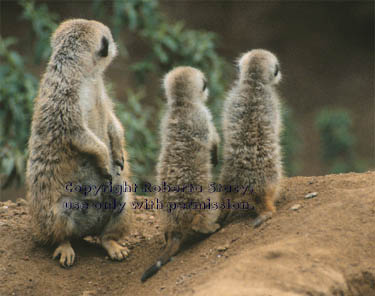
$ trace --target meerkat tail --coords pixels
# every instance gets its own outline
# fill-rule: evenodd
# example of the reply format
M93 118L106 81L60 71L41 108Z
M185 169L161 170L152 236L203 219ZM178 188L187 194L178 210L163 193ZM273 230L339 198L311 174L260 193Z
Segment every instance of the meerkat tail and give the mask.
M179 251L182 240L182 238L177 236L173 236L167 243L167 245L159 259L150 267L144 272L141 278L141 282L145 282L146 280L154 275L160 270L162 266L169 262L174 255Z

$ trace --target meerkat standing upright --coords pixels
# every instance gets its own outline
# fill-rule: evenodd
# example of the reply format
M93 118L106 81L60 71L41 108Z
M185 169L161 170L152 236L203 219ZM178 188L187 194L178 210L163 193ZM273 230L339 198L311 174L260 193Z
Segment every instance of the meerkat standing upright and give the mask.
M220 226L216 222L219 216L219 210L200 209L188 208L192 204L197 203L201 204L208 201L219 202L219 195L208 195L207 189L211 179L211 171L212 167L210 157L211 149L216 149L219 142L219 137L212 122L212 116L204 103L208 95L205 78L202 72L192 67L177 67L168 73L164 79L164 86L168 103L168 108L161 124L161 150L157 170L157 178L159 185L163 182L172 186L184 187L191 184L202 186L203 191L160 192L157 196L164 204L163 215L165 226L165 232L166 246L159 260L144 273L141 280L144 281L155 273L174 255L178 252L181 244L187 237L195 232L208 234L217 230ZM179 205L169 212L168 204Z
M93 190L85 193L68 190L68 186L85 185L98 189L108 180L113 180L116 185L128 180L129 176L123 129L112 109L112 103L105 91L102 74L117 52L110 30L104 25L98 22L81 19L74 19L63 22L56 30L51 39L52 53L45 73L41 81L37 98L35 100L31 134L29 141L29 155L26 176L28 190L29 208L37 239L43 243L57 244L53 257L60 257L61 266L71 266L76 256L70 244L71 239L92 235L98 235L104 248L112 259L120 260L124 259L128 251L116 241L125 233L129 213L123 207L110 210L101 210L96 207L99 202L111 201L108 197L114 198L113 203L124 205L132 196L126 193L115 194L101 190ZM66 204L77 204L79 209L66 208Z
M235 186L250 186L251 195L246 197L242 196L235 192L222 192L222 200L241 201L248 202L255 205L258 215L253 224L255 228L272 216L275 211L274 201L277 197L282 173L282 169L280 145L280 138L281 120L279 99L274 86L280 81L281 77L279 63L276 57L267 50L250 50L239 59L239 77L224 103L223 112L223 132L224 136L223 163L220 178L220 183ZM221 211L223 220L230 211Z

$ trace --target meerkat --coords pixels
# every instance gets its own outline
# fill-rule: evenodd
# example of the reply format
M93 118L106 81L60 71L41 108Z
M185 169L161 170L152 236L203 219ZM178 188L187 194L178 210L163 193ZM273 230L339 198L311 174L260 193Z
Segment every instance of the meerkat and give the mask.
M233 201L250 202L255 208L258 215L253 223L253 227L258 227L276 211L274 202L278 195L280 182L282 175L282 167L280 145L281 116L279 99L275 87L281 79L281 74L278 60L274 54L265 50L257 49L248 52L241 56L238 63L239 69L239 76L224 103L222 121L224 139L223 156L223 163L220 175L220 183L235 186L249 186L251 194L244 196L232 191L222 192L222 200L227 199ZM231 211L226 209L222 214L220 220L225 220Z
M99 237L102 245L107 251L110 257L115 260L122 260L128 255L128 249L117 242L125 233L128 223L129 211L124 207L111 210L97 209L98 202L110 202L124 205L132 196L129 192L116 194L109 190L110 183L119 184L128 181L129 175L123 128L113 111L112 102L106 93L103 81L103 72L117 54L117 50L110 31L105 25L94 20L74 19L62 22L51 37L52 53L44 75L41 80L37 97L34 103L26 176L30 213L36 239L42 243L57 245L52 258L60 258L60 265L67 268L74 263L75 254L70 242L73 238L81 238L88 235L95 235ZM96 189L86 193L69 190L66 184L96 186ZM70 203L78 204L79 209L72 209L65 206Z
M182 243L186 238L195 233L202 233L207 234L215 232L220 226L216 221L219 215L217 210L187 208L190 203L204 203L209 199L213 202L219 202L219 196L209 195L206 189L211 181L211 172L212 166L210 157L212 150L216 149L220 139L218 134L213 124L211 114L204 103L207 99L208 93L206 78L202 72L192 67L177 67L168 73L164 78L164 87L167 99L167 110L161 122L161 150L157 167L157 181L160 185L162 182L176 186L202 185L203 191L159 192L156 197L163 203L164 207L161 213L164 220L166 245L162 254L155 264L145 271L141 279L142 283L154 274L178 252ZM169 204L177 204L177 208L170 211L167 206Z

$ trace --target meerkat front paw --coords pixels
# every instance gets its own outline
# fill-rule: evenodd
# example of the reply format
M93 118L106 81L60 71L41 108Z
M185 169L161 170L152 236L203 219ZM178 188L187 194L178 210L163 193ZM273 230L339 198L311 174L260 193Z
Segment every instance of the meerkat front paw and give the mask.
M102 246L105 248L109 255L112 260L122 261L123 260L127 257L129 253L129 249L125 247L120 245L120 244L113 240L107 240L103 242L102 241Z
M124 168L124 158L125 157L121 156L121 159L118 159L114 161L114 163L115 165L120 167L121 168L121 172Z
M105 167L101 168L101 173L104 179L108 180L108 181L112 182L112 173L111 175L109 166L103 166Z
M124 158L125 157L121 156L121 159L118 159L114 160L114 165L115 165L117 169L116 168L116 173L119 177L120 176L122 171L123 171L124 167Z
M59 261L61 266L64 267L69 267L73 265L75 258L75 253L72 247L71 246L69 241L65 242L64 242L59 245L54 252L53 257L53 259L58 259L56 258L60 257L60 260Z

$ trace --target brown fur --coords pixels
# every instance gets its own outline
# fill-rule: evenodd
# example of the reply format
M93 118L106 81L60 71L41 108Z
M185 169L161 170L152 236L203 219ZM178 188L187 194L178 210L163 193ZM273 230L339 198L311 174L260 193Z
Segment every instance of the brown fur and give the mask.
M120 212L95 209L93 205L97 202L112 201L114 197L119 202L131 200L131 193L117 194L101 191L97 194L91 192L86 195L81 193L67 190L68 183L94 186L108 184L107 180L112 180L115 185L129 180L129 174L123 128L113 112L112 102L107 96L102 78L102 74L118 51L108 28L99 22L80 19L64 21L56 30L51 39L52 53L45 73L40 83L39 92L34 104L34 110L29 147L29 156L26 175L30 208L36 238L43 243L58 244L54 257L60 256L60 263L64 266L70 266L74 261L74 252L70 245L70 240L88 235L98 235L112 259L122 260L127 254L127 249L114 242L124 234L129 216L126 210ZM89 206L86 212L81 210L64 208L64 202L87 202Z
M208 234L217 230L220 226L216 222L219 215L219 210L199 209L186 209L178 208L168 211L167 205L171 203L182 203L187 206L190 202L207 203L208 198L212 202L219 202L218 195L210 194L207 190L212 178L211 172L212 166L210 160L211 149L219 143L219 137L213 124L211 115L204 102L207 98L207 91L204 86L206 84L204 74L200 71L190 67L177 67L165 76L164 85L168 103L168 107L161 124L161 150L157 167L158 184L165 182L170 185L183 187L185 185L193 184L202 186L204 192L185 192L159 192L156 197L164 203L163 215L165 228L166 247L158 262L148 269L142 278L143 281L152 275L174 255L178 252L181 244L188 236L196 232Z
M253 226L258 226L265 220L272 216L275 211L274 201L277 197L282 173L282 168L280 146L280 138L281 120L279 100L274 86L278 83L281 77L277 58L270 52L263 50L252 50L241 57L239 61L239 77L229 94L224 104L223 115L223 131L224 135L223 164L220 177L220 184L250 186L252 193L244 196L234 192L222 193L222 200L229 199L234 202L248 202L256 208L259 215ZM228 210L224 210L222 216L222 220L228 214Z

